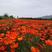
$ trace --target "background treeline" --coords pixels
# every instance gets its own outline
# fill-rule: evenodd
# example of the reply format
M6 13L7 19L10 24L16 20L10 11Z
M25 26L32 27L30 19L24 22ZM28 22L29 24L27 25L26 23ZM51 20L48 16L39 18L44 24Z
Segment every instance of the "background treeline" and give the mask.
M11 19L16 18L12 15L10 16L7 14L2 15L4 16L0 16L0 19Z
M24 17L18 17L18 16L15 18L13 15L8 16L10 15L7 14L2 15L4 16L0 16L0 20L3 19L16 19L17 18L18 19L31 20L29 19L34 20L52 20L52 16L47 16L34 18L30 17L31 18L26 17L22 18Z

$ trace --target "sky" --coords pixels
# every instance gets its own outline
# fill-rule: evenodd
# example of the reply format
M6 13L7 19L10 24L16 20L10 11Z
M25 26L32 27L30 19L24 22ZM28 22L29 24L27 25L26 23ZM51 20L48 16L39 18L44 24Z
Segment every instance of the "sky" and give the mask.
M23 17L38 17L48 15L52 15L52 0L0 0L0 15L3 15L7 13L8 15L12 15L16 17L18 16Z

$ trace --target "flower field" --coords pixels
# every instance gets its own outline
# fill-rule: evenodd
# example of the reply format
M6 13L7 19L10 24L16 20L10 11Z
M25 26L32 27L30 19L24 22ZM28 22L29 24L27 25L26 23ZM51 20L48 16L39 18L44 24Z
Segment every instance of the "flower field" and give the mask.
M52 21L50 20L27 20L13 19L7 19L9 20L3 19L5 20L0 20L0 52L52 52Z

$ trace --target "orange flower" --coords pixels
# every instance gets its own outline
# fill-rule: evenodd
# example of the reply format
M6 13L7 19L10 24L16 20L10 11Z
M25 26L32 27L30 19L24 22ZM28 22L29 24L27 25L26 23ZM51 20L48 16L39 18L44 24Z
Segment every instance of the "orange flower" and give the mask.
M45 41L46 45L51 46L52 46L52 40L47 40Z
M16 32L11 32L8 34L6 34L7 37L13 40L14 39L16 39L18 35Z
M12 48L18 48L18 43L14 43L9 46Z
M31 52L40 52L40 50L38 48L32 47L31 48Z
M15 52L15 49L11 48L11 52Z
M16 40L13 40L9 38L5 37L3 40L4 44L7 45L12 43Z
M23 39L23 37L18 37L18 39L17 37L18 41L22 41Z

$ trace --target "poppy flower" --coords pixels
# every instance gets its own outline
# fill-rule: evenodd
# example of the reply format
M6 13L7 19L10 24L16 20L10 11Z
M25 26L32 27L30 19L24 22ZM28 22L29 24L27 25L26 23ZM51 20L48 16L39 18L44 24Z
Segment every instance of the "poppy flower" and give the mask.
M3 40L4 44L7 45L11 44L16 40L13 40L9 38L5 37Z
M31 48L31 52L40 52L40 50L38 48L32 47Z
M52 46L52 40L47 40L45 41L46 45L51 46Z
M12 48L18 48L19 44L18 46L18 43L14 43L9 46Z
M22 41L23 39L23 37L18 37L18 39L17 37L18 41Z

